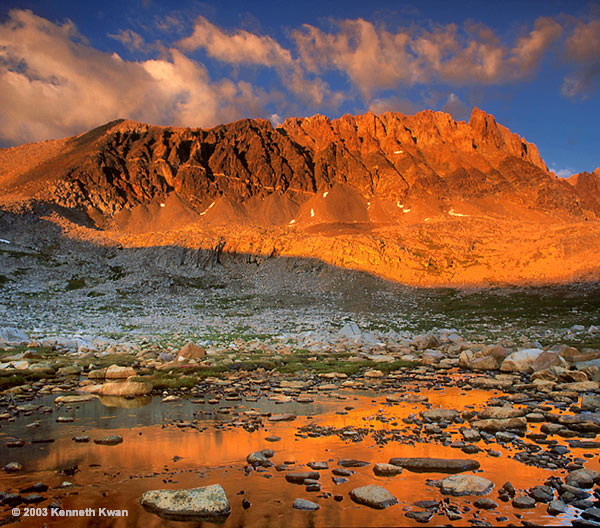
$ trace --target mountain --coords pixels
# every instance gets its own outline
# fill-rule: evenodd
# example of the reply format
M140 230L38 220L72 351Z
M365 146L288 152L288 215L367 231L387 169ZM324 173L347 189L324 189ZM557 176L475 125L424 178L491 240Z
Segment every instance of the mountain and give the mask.
M574 175L567 179L567 180L575 189L581 200L582 206L586 209L593 211L598 216L600 216L600 166L591 173L585 172Z
M385 218L392 219L412 204L428 211L448 210L454 201L492 200L496 206L511 202L542 211L558 210L572 214L582 214L582 203L576 188L550 175L535 146L497 123L491 115L475 108L469 122L456 122L446 113L425 111L412 116L397 114L347 116L333 120L320 115L301 119L289 119L276 129L267 120L244 120L207 130L151 126L121 119L73 138L0 150L0 185L4 193L48 200L64 206L89 208L111 217L124 208L165 200L173 192L200 212L221 196L239 204L279 192L299 203L338 184L348 185L366 198L409 206L391 208Z
M67 210L83 214L86 220L75 222L78 236L136 245L175 244L199 247L225 238L227 252L310 257L343 267L362 269L406 283L433 284L476 283L495 281L540 281L588 276L593 266L588 262L600 246L595 234L600 215L599 170L563 180L549 172L536 147L496 122L493 116L475 108L468 122L456 121L448 114L426 110L410 116L389 112L331 119L321 116L288 119L275 129L268 120L247 119L206 130L155 126L121 119L73 137L0 150L0 205L46 203L69 222Z

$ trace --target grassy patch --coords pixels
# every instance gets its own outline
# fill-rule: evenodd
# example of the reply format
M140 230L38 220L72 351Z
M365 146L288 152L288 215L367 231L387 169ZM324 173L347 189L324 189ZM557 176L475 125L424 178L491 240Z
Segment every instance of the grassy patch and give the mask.
M37 381L54 377L54 375L48 372L36 372L25 371L12 374L6 373L0 374L0 391L6 390L10 388Z
M70 279L66 287L66 290L69 291L85 288L86 287L86 283L84 279L75 277Z
M136 363L136 358L132 356L123 354L108 354L98 357L100 358L89 358L78 360L78 364L83 367L86 367L92 364L97 368L107 367L112 365L125 366L130 366Z

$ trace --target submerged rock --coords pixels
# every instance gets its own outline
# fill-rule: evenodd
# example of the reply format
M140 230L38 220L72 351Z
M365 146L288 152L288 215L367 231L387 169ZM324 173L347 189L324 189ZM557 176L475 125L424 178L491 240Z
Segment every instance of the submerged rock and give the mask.
M145 492L141 499L141 505L147 510L165 519L191 522L198 521L216 521L223 520L229 515L231 510L229 501L224 489L218 484L198 488L174 490L153 490Z
M383 509L398 503L397 498L384 488L380 486L373 485L369 485L353 489L350 493L350 496L353 501L359 504L365 505L377 509Z

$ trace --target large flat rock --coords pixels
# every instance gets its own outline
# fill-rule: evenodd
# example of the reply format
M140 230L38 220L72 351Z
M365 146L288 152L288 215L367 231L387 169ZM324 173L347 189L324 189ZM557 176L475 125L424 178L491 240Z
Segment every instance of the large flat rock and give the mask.
M477 469L481 466L476 460L468 459L453 459L431 458L391 458L388 464L401 467L413 472L422 472L459 473Z
M145 509L166 519L172 520L194 522L223 520L229 515L231 510L228 498L221 485L217 484L209 486L189 489L169 490L153 490L145 492L141 499L141 504Z

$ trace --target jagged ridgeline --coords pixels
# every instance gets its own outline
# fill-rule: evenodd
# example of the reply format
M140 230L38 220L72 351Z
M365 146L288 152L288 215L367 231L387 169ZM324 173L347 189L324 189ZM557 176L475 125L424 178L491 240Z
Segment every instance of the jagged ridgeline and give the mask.
M78 136L0 150L0 189L5 200L35 199L85 211L100 226L136 230L149 221L165 229L191 222L242 223L273 225L368 222L386 225L424 219L437 213L464 214L480 211L511 215L534 213L592 217L600 213L600 172L586 173L567 182L549 172L536 147L497 123L493 116L475 108L468 123L458 122L443 112L424 111L412 116L389 112L382 115L345 116L334 121L322 116L289 119L275 129L268 120L243 120L206 130L155 126L120 119Z

